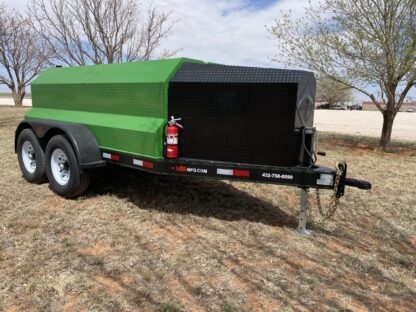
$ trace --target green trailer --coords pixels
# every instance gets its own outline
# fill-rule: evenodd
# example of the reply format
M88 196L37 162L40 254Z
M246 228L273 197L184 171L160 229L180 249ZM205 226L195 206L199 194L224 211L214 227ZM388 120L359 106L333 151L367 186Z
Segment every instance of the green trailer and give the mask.
M52 68L45 71L32 83L33 107L25 116L25 120L44 119L81 124L89 128L94 135L100 148L158 159L163 158L163 146L160 141L162 137L168 114L168 84L172 76L184 62L198 62L188 59L175 59L155 61L62 68Z
M33 183L49 182L52 190L58 194L67 197L75 197L85 192L89 184L90 171L109 164L117 164L158 174L181 175L290 185L302 188L306 192L307 188L332 189L336 198L343 196L345 185L368 189L372 186L367 182L346 178L346 164L340 164L334 169L318 166L315 144L316 130L313 126L313 118L316 83L312 72L220 65L186 58L174 59L47 69L32 83L32 107L16 129L15 148L24 179ZM169 142L169 125L177 129L176 141ZM176 155L169 154L169 144L174 144Z

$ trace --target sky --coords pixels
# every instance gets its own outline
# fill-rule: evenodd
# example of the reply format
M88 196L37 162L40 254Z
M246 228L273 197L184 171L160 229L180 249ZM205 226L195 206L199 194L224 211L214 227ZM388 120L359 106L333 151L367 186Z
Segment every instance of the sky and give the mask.
M200 59L206 61L236 65L279 67L281 64L272 63L269 59L276 54L277 42L271 39L265 25L271 26L276 18L280 16L282 10L288 10L299 11L307 5L308 0L152 0L141 0L144 8L151 2L161 10L171 12L173 18L177 22L169 38L164 42L163 47L174 50L181 49L177 56L183 56ZM26 9L27 0L0 0L10 7L16 8L22 11Z
M173 50L182 49L176 56L200 59L206 61L232 65L268 67L283 68L284 60L272 63L271 58L277 54L278 42L271 39L265 26L272 26L275 20L281 16L282 12L290 10L295 18L302 16L304 9L308 4L309 0L152 0L141 0L145 8L151 1L158 8L165 11L171 11L172 19L178 20L170 36L163 44L163 48ZM25 11L28 0L0 0L10 7ZM357 94L356 99L361 100L368 100L365 96ZM0 91L5 91L1 86ZM320 0L312 0L313 3Z
M282 67L282 64L272 63L270 59L276 55L277 42L271 39L266 27L273 25L275 19L280 16L282 10L292 10L301 12L300 8L307 6L307 0L281 0L277 1L269 0L188 0L158 0L157 5L165 10L173 10L172 14L178 21L172 34L166 43L170 47L177 47L182 48L181 54L187 56L215 62L234 65L276 67Z
M206 61L234 65L270 67L282 67L282 64L274 63L270 60L276 53L277 42L271 39L265 25L271 26L276 18L280 16L282 10L292 10L300 14L301 8L307 6L307 0L168 0L153 0L153 4L161 10L170 11L173 19L177 22L169 38L163 43L163 47L172 50L182 49L176 56L181 56L199 59ZM1 0L8 6L22 11L26 10L28 0ZM151 0L141 0L144 7L149 4ZM0 86L0 91L4 91Z

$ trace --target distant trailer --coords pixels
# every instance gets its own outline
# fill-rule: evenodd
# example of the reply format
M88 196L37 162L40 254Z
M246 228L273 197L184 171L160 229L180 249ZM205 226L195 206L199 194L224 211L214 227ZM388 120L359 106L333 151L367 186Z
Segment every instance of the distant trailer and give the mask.
M40 183L49 180L52 191L64 197L77 197L88 189L90 170L112 163L157 174L193 176L297 186L302 189L302 211L299 228L301 232L305 232L306 216L306 191L310 188L334 190L334 196L339 199L344 193L345 184L363 189L371 189L371 183L346 178L347 164L340 164L334 169L318 166L315 146L316 130L313 126L316 81L313 73L302 71L218 65L190 59L181 58L175 59L63 68L52 68L45 71L32 83L32 107L17 128L15 138L15 148L24 178L29 182Z

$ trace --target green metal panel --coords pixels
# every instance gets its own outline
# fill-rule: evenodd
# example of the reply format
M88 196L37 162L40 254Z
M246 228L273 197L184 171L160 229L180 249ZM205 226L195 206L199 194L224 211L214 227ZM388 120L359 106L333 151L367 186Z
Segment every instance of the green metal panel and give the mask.
M43 119L63 121L83 124L87 126L95 136L101 148L154 158L163 158L163 130L168 117L168 82L184 62L190 62L200 63L202 61L180 58L176 59L135 62L119 64L98 65L62 68L53 68L45 71L31 84L33 108L26 114L26 119Z

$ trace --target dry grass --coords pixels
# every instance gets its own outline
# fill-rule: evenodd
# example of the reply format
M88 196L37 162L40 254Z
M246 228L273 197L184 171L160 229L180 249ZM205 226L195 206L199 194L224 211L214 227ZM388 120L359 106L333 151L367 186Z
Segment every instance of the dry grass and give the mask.
M299 236L295 231L298 213L298 193L297 189L279 186L184 178L163 177L115 168L108 168L97 173L90 191L81 199L67 200L52 194L47 185L31 185L22 179L13 150L13 136L15 125L26 111L0 107L0 157L2 161L0 176L0 310L15 311L244 311L416 311L416 227L416 158L414 153L383 154L372 150L371 145L361 146L327 137L324 146L329 155L320 162L332 166L336 160L344 158L350 163L350 176L369 179L375 188L370 192L349 189L334 220L324 225L313 225L314 234L310 237Z

